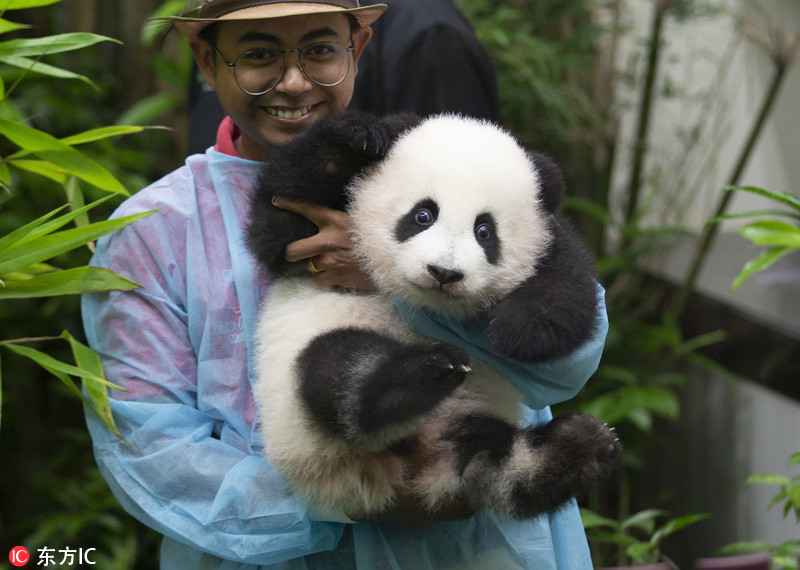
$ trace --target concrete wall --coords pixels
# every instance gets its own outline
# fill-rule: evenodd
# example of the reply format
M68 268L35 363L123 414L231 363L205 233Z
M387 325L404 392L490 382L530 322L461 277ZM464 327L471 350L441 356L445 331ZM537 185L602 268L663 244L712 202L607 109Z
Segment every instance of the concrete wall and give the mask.
M717 548L739 541L763 541L773 544L800 537L800 526L793 518L783 519L781 506L767 509L778 487L745 483L749 476L762 473L778 473L793 477L800 469L796 466L788 467L788 458L800 449L800 403L777 394L744 379L732 382L712 377L702 371L695 371L692 382L682 396L682 419L679 425L666 428L675 439L675 448L657 451L648 462L648 471L653 492L663 485L675 489L679 498L675 503L674 514L709 513L711 517L675 535L665 549L681 568L690 568L694 559L712 555Z
M647 219L653 224L676 224L698 233L715 210L738 157L775 71L764 46L747 38L744 28L755 30L757 35L767 36L779 27L787 37L800 31L800 3L795 0L761 0L763 15L752 8L752 0L721 0L715 3L721 9L707 17L695 16L684 22L669 18L664 34L666 49L662 55L658 85L661 96L654 112L649 140L648 187L642 202L648 209ZM729 286L743 265L759 252L737 234L743 222L731 221L721 224L721 234L700 277L697 290L752 313L759 320L765 319L800 333L800 253L784 259L780 266L751 280L733 296ZM739 184L800 194L800 62L796 61L784 79L775 104ZM627 70L648 36L653 1L633 0L626 4L626 19L630 28L619 59L619 67ZM683 282L694 250L691 240L685 240L650 262L655 272L676 282ZM635 130L635 112L638 94L620 83L618 95L623 112L622 132L629 147ZM731 202L729 213L775 207L774 203L750 194L738 193ZM615 166L615 186L620 204L624 199L631 156L622 150ZM698 133L693 143L689 132Z

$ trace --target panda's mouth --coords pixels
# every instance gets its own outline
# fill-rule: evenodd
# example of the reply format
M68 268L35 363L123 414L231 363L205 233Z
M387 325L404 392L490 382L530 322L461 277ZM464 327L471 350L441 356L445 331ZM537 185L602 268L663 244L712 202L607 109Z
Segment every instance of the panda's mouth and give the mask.
M459 299L464 296L456 284L441 284L437 283L425 284L421 284L415 283L414 286L417 290L427 295L443 296L454 299Z

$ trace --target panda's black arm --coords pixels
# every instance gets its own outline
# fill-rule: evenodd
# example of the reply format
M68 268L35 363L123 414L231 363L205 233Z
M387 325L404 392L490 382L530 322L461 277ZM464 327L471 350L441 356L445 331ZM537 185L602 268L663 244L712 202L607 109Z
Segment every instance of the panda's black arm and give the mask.
M598 295L594 260L568 222L556 214L553 226L554 239L549 253L534 275L490 310L487 334L492 346L502 354L526 362L540 362L563 356L576 349L588 340L595 330L598 322Z

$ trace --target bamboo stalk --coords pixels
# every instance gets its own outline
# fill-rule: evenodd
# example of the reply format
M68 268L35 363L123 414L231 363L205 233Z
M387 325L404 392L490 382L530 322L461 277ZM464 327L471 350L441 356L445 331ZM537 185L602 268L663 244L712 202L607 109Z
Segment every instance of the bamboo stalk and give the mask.
M634 152L627 195L628 199L625 216L625 226L629 225L634 218L638 207L642 183L642 173L647 150L647 142L654 98L654 89L658 71L659 58L662 46L662 35L666 12L669 6L669 0L654 0L654 7L651 28L646 76L640 103L637 124L637 132L634 144ZM629 237L623 238L623 244L628 243Z
M774 57L775 68L772 80L767 90L765 98L737 160L726 186L735 186L739 183L740 179L775 101L776 97L793 57ZM705 227L687 276L673 300L671 311L676 318L680 317L685 309L688 298L694 289L700 271L705 261L718 230L718 224L710 223ZM731 191L724 193L719 202L712 220L724 215L735 192Z

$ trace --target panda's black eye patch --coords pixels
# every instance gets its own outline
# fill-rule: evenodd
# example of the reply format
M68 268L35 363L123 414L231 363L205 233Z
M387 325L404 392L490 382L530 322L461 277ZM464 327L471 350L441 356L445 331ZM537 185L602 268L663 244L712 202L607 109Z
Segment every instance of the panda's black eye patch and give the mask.
M483 213L476 217L473 230L477 242L483 249L487 259L490 263L494 265L498 263L500 259L500 241L496 229L496 225L493 216L488 213Z
M438 205L431 199L425 199L414 205L397 223L395 227L395 237L398 242L403 242L431 227L437 220L439 213Z

